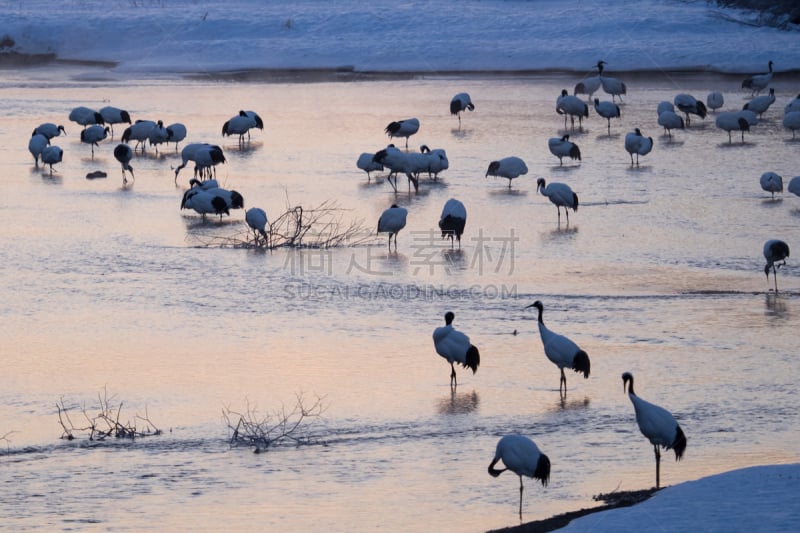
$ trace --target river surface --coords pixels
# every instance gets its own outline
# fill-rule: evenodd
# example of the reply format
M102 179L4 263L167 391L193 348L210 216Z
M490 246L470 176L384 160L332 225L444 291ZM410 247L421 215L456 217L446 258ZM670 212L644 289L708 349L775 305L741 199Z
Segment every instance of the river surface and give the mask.
M797 79L776 82L777 101L742 143L714 126L714 114L667 138L656 122L656 105L685 91L703 100L710 90L722 90L730 110L748 101L738 78L695 75L630 76L620 119L608 126L592 109L581 131L571 132L584 157L560 166L547 147L547 138L565 134L564 119L555 113L555 97L578 80L573 75L371 78L344 81L124 78L100 68L69 66L4 71L0 87L0 163L4 188L0 229L2 372L0 376L0 523L11 530L186 531L480 531L518 524L518 478L509 472L495 479L486 472L499 436L515 432L531 436L552 461L550 485L525 480L524 521L595 505L594 494L652 487L655 475L652 447L639 432L620 374L633 372L639 396L670 409L689 439L682 462L665 452L660 483L669 485L740 467L800 460L796 383L800 334L800 270L793 254L778 275L778 295L764 277L763 242L778 237L800 250L800 198L785 192L774 200L758 186L761 173L774 170L787 181L800 171L800 144L781 125L784 104L797 95ZM341 228L355 226L359 235L338 248L266 251L241 245L248 238L243 209L221 219L179 209L192 166L173 179L180 158L173 147L150 148L132 160L136 180L125 185L112 152L124 128L92 151L66 116L79 106L127 108L133 118L185 123L189 141L220 143L228 161L217 168L217 179L275 219L289 207L332 206ZM450 166L436 181L423 177L417 194L401 178L396 194L382 173L370 179L354 165L359 154L385 148L388 122L417 116L422 125L408 147L446 148ZM256 419L295 407L298 396L306 407L320 400L323 416L306 418L296 432L304 444L277 446L257 455L247 446L231 447L227 413L251 413ZM148 417L162 435L97 442L81 431L64 441L56 405L63 405L77 428L98 410L102 398L140 429ZM576 341L592 358L589 379L568 371L566 399L559 395L559 371L545 358L531 302L542 300L546 325ZM481 352L477 374L458 368L458 386L451 391L448 364L435 353L431 335L447 310ZM26 146L32 129L43 121L64 125L67 135L53 139L65 152L54 172L35 166ZM440 239L436 222L449 197L465 203L469 217L460 250ZM570 184L581 200L567 223L535 188L539 177ZM222 124L241 109L257 111L266 124L243 146L221 134ZM395 252L374 231L380 213L395 202L410 211ZM523 157L530 172L512 181L484 176L490 161L512 155ZM636 126L654 139L653 151L632 168L623 137ZM471 93L476 109L459 120L449 115L449 98L462 90ZM107 172L108 178L86 179L95 169Z

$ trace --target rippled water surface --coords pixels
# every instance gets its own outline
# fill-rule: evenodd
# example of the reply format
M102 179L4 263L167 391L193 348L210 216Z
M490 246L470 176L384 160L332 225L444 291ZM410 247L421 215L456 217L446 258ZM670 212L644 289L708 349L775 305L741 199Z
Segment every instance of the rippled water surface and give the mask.
M800 144L780 125L783 105L798 92L796 80L776 84L778 100L744 141L731 144L710 116L667 138L656 124L656 104L684 91L703 99L710 90L722 90L731 110L747 102L737 79L698 76L630 77L621 119L607 126L592 110L583 130L572 134L584 157L560 166L547 149L547 138L564 134L564 120L554 112L556 95L576 82L574 76L400 79L307 83L258 83L209 80L126 80L97 69L4 71L0 112L0 156L4 186L0 243L3 371L0 375L1 522L13 530L338 530L479 531L517 524L518 481L511 473L494 480L486 471L499 436L514 431L532 436L553 462L549 487L526 482L524 517L527 521L591 505L595 493L651 487L654 481L652 448L640 434L619 376L625 370L635 373L638 394L673 411L690 440L683 462L664 456L661 484L668 485L747 465L798 461L796 390L800 274L793 256L779 272L779 295L767 290L761 251L765 239L780 238L800 249L800 199L787 192L773 201L757 182L764 171L776 171L787 181L800 169ZM395 202L408 208L408 225L399 235L397 252L388 253L384 235L337 249L266 252L233 245L247 238L243 212L206 220L178 208L192 169L173 177L180 158L171 148L134 157L135 182L125 187L112 151L123 128L92 153L66 115L75 106L101 107L111 103L139 118L186 123L189 141L221 143L227 158L216 177L274 218L289 206L315 207L332 201L343 226L353 223L372 233L381 212ZM401 181L396 195L383 175L371 180L354 165L359 153L384 148L386 123L414 116L422 122L408 149L424 144L446 149L451 166L437 182L422 178L418 194ZM296 396L322 399L324 414L309 427L314 444L254 454L247 448L230 448L223 410L269 412L294 405ZM103 393L122 403L123 418L147 415L165 434L130 442L61 441L56 404L64 401L79 426L82 408L93 413ZM544 356L530 302L544 301L546 324L576 341L591 355L590 379L569 372L567 397L559 399L557 369ZM482 353L477 374L460 371L458 388L450 391L448 364L434 352L431 333L448 309ZM34 167L26 146L32 129L41 122L64 124L68 135L53 139L66 153L54 173ZM467 229L460 250L452 250L435 232L442 205L453 196L468 207ZM534 186L538 177L569 183L581 199L568 224ZM220 133L222 124L241 109L257 110L266 124L244 147ZM511 155L523 157L531 171L513 182L484 177L489 161ZM654 138L655 148L633 169L622 142L635 126ZM477 107L461 124L447 111L451 95L469 91ZM108 172L106 179L85 179L93 169Z

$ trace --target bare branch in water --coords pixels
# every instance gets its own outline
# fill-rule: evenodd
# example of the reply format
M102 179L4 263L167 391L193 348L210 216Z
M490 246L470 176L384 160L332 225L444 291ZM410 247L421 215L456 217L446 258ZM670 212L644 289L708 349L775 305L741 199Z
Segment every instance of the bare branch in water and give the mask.
M145 417L135 415L134 422L128 421L122 423L121 419L123 403L120 401L117 405L115 396L109 397L106 388L102 394L98 393L98 414L93 415L88 412L86 406L82 406L82 413L87 425L82 427L76 427L69 416L69 410L62 397L56 405L59 421L63 431L60 438L70 440L76 439L76 433L85 433L89 440L103 440L109 437L134 439L139 437L162 434L160 430L154 425L145 411ZM137 426L136 421L144 422L144 426Z
M283 444L288 441L296 446L320 443L307 430L313 420L320 417L324 410L322 399L318 396L309 404L302 394L297 394L294 406L288 411L285 405L269 414L261 414L248 401L244 413L233 411L230 407L224 407L222 415L231 433L230 446L253 446L256 453L265 452L268 448Z

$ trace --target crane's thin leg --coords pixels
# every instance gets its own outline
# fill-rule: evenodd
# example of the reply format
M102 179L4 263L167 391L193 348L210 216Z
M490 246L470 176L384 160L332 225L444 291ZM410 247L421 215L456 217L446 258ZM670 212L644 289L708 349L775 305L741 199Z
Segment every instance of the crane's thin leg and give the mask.
M654 450L656 462L656 489L660 489L660 461L661 455L659 450L658 445L654 445Z
M520 479L520 495L519 508L519 512L520 520L522 520L522 509L523 489L523 482L521 474L519 477Z
M562 386L563 388L563 395L566 396L567 390L566 378L564 372L563 368L561 368L560 385L559 389L560 395L562 392Z
M454 366L454 365L451 361L451 380L450 385L451 383L451 388L453 388L457 387L457 381L456 374Z

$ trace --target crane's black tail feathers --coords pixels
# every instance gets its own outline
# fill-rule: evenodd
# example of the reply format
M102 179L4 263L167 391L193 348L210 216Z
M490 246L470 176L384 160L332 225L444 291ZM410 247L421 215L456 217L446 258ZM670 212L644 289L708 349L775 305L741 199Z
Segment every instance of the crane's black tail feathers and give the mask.
M680 460L683 455L687 445L687 440L680 426L677 426L676 431L676 437L670 447L675 450L676 461Z
M474 374L477 370L480 363L480 357L478 349L474 345L470 345L470 347L467 351L465 361L462 366L471 368Z
M534 478L541 481L543 486L547 486L549 481L550 473L550 467L551 467L549 459L545 454L540 454L534 474Z
M576 372L584 373L584 378L588 379L590 372L590 361L588 355L585 351L581 350L576 353L573 359L572 369Z

